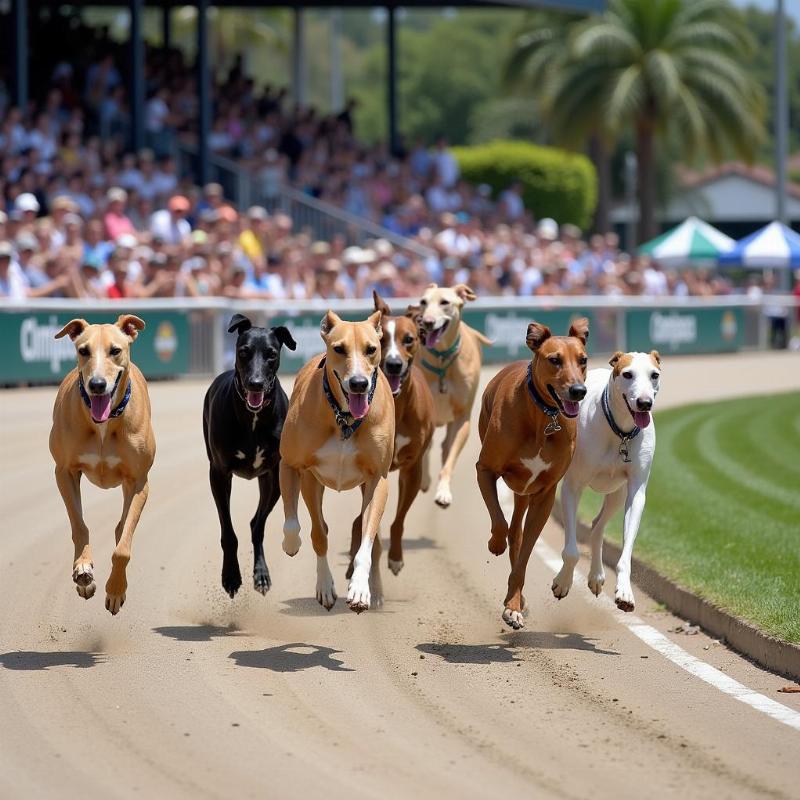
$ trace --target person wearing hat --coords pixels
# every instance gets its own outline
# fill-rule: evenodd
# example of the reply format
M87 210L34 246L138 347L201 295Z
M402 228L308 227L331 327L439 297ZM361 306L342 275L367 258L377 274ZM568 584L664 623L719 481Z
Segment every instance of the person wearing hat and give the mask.
M31 224L38 214L40 210L40 204L34 193L26 192L21 194L16 198L14 206L15 210L20 212L23 216L23 221L27 224Z
M18 301L24 300L28 293L28 283L19 265L14 258L14 249L9 241L0 241L0 297Z
M239 237L239 246L256 269L265 267L264 250L264 243L268 229L268 213L262 206L252 206L246 213L247 226L241 233Z
M373 291L377 292L382 298L391 298L396 296L396 282L398 275L396 267L389 261L381 261L375 268L372 273L372 284L368 291L366 296L372 296Z
M344 289L338 281L342 266L340 260L333 258L328 258L312 273L310 284L307 290L308 297L314 299L343 299L345 295Z
M134 233L135 229L130 219L125 212L128 196L127 192L119 187L113 187L106 193L106 212L103 217L106 239L115 240L121 235L127 233Z
M190 201L182 195L175 195L168 200L167 208L156 211L150 218L149 229L154 238L159 235L166 245L174 246L181 245L191 237L191 227L186 219L191 207Z
M107 286L110 281L110 274L108 277L104 262L94 254L88 253L84 257L81 263L79 271L82 287L81 295L85 297L96 298L104 298L107 294Z
M542 218L539 222L536 229L536 237L543 243L553 242L558 239L559 231L558 225L554 219L550 218Z

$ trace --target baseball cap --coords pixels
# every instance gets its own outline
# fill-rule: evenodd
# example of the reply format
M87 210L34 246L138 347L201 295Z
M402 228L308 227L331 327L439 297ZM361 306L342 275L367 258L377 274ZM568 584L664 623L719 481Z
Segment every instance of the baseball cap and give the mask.
M260 206L253 206L248 209L247 213L247 217L252 220L265 220L269 217L267 210Z
M180 211L187 212L191 209L191 203L185 196L175 195L168 200L168 207L170 211L176 212Z
M137 245L137 240L135 236L129 233L124 233L117 237L115 244L117 248L128 249L134 249Z
M223 190L222 186L218 183L210 183L205 186L203 191L206 196L223 196Z
M0 258L11 258L13 254L13 248L10 242L4 241L0 243Z
M113 187L108 190L106 197L109 203L114 202L126 202L128 197L127 192L123 188L119 187Z
M36 237L28 233L21 233L16 240L16 247L19 252L29 250L35 252L39 249Z
M310 250L311 255L320 256L324 256L330 254L330 246L327 242L321 241L316 241L311 245Z
M65 195L59 195L53 199L51 206L52 210L64 210L70 212L77 212L78 208L77 204L69 197Z
M82 262L81 266L90 268L98 272L102 271L103 265L99 258L94 254L90 254L85 256Z
M223 221L232 223L238 221L238 214L233 207L229 206L222 206L218 211L219 219Z
M550 218L544 218L539 221L536 230L536 234L540 239L553 240L558 239L558 225L554 219Z
M31 193L22 193L16 198L15 205L15 209L21 212L31 212L38 213L40 209L40 205L36 197Z

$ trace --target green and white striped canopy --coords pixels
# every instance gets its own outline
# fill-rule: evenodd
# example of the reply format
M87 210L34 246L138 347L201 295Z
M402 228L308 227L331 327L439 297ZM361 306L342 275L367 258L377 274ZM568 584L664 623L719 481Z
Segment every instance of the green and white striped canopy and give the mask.
M639 252L657 260L662 266L669 267L696 266L715 266L719 256L731 250L735 245L735 241L712 226L696 217L692 216L686 219L683 223L639 247Z

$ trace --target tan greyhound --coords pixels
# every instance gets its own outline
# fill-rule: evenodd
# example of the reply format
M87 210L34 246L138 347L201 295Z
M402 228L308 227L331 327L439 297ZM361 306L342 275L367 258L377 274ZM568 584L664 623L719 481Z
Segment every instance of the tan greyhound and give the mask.
M434 501L442 508L446 508L452 503L451 480L455 464L468 438L471 412L479 385L481 364L481 344L491 344L490 340L461 321L463 303L477 299L475 293L463 283L450 288L430 284L421 298L419 313L420 330L423 337L423 349L420 356L420 363L434 398L436 426L446 426L446 433L442 445L442 464ZM427 491L431 482L428 449L423 462L422 490Z
M58 332L55 339L68 335L76 346L78 365L63 380L56 397L50 439L50 449L56 464L56 481L68 513L74 546L73 578L79 595L87 600L95 594L94 567L88 529L83 519L80 489L81 476L85 475L95 485L105 489L122 485L124 510L115 530L116 546L112 555L112 569L106 585L105 607L115 616L125 602L127 586L126 570L131 554L132 538L148 495L148 474L155 456L155 441L151 424L150 401L144 376L130 360L130 346L145 325L138 317L123 313L114 324L89 325L84 319L73 319Z
M280 485L285 514L283 550L292 557L299 551L298 495L301 490L312 521L311 540L317 559L316 598L329 611L337 599L334 581L328 563L328 528L322 513L324 487L341 491L360 487L362 492L361 516L363 520L361 543L355 555L347 599L348 607L359 613L382 602L380 571L380 541L376 536L387 498L388 482L387 477L392 461L395 433L394 403L388 381L380 369L381 349L381 314L378 310L363 322L345 322L330 310L321 323L321 335L326 347L325 355L315 357L302 368L296 378L281 438ZM371 555L376 542L376 556Z

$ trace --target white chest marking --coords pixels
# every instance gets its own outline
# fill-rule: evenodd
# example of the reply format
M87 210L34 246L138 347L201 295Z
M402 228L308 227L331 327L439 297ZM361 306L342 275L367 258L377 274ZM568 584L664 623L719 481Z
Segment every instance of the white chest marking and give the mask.
M92 470L97 469L101 464L104 468L113 469L119 465L122 460L116 456L108 456L102 457L93 453L85 453L78 456L79 462Z
M530 477L525 487L525 493L535 481L549 466L549 462L544 461L538 453L537 455L531 458L521 458L520 460L522 464L530 473Z
M252 428L253 431L255 431L258 419L259 412L255 412L257 413L253 413Z
M411 442L411 438L397 433L395 440L395 453L398 453L404 447Z
M253 469L258 470L263 463L263 459L264 451L261 447L257 447L253 463Z
M354 443L350 440L342 440L338 434L333 434L316 453L317 464L313 467L313 471L321 482L328 487L340 491L353 488L363 482L364 476L355 463L357 452Z
M235 457L240 459L244 459L246 457L244 452L240 450L236 450Z
M387 357L392 356L400 357L400 353L397 344L395 336L396 336L396 320L390 320L387 324L387 329L390 344Z

